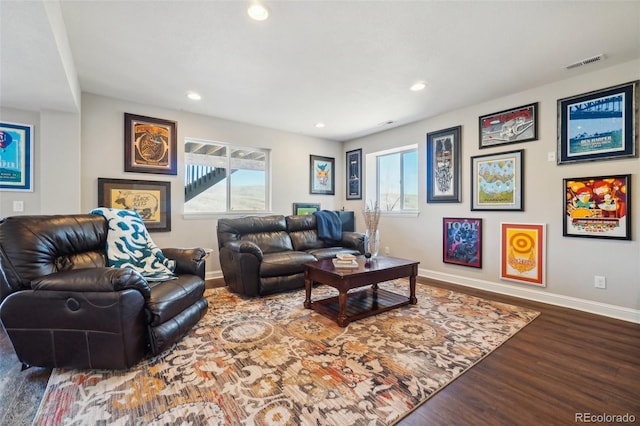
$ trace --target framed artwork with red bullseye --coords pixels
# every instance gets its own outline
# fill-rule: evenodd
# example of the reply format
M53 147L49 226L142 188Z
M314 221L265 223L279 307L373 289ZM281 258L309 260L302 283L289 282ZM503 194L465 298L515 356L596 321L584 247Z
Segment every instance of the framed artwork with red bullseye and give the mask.
M546 224L501 223L501 257L500 278L513 281L545 287L546 261Z

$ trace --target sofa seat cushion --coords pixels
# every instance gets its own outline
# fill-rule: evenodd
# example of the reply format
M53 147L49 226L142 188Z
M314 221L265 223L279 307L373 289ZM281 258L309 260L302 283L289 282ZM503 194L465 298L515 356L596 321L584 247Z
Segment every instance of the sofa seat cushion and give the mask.
M260 266L260 276L265 277L284 276L304 272L303 264L307 262L312 262L318 260L311 254L306 252L296 251L284 251L281 252L265 254L262 262Z
M203 280L198 275L182 275L173 280L149 283L151 290L151 295L147 305L151 317L150 322L151 326L156 326L165 322L175 317L183 311L198 302L203 296L205 285Z
M360 255L360 251L343 247L326 247L328 248L323 248L307 250L307 254L308 253L312 255L319 260L336 257L337 254L342 253L346 253L356 255Z

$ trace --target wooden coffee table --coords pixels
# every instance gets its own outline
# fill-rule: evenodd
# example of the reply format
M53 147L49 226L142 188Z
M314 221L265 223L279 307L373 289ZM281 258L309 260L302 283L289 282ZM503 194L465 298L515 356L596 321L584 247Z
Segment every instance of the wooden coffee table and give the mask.
M305 308L312 309L336 321L339 326L343 327L353 321L387 311L398 307L417 303L415 292L416 280L419 262L397 258L380 256L373 258L367 265L363 256L357 256L358 268L351 269L341 268L335 268L331 258L304 264L306 297L304 303ZM409 277L409 298L378 287L377 283L404 277ZM339 295L311 302L312 286L314 282L329 285L339 290ZM363 287L371 284L371 288L350 292L349 290Z

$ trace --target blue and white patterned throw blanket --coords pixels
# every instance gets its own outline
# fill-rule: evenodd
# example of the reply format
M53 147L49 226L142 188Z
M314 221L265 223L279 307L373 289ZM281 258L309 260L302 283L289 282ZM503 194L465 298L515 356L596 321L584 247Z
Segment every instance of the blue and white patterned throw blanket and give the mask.
M119 268L130 268L138 272L149 281L164 281L177 278L173 273L175 269L175 261L167 259L162 252L154 243L149 234L143 221L136 211L107 208L96 208L89 213L104 216L107 220L109 228L106 251L109 266Z

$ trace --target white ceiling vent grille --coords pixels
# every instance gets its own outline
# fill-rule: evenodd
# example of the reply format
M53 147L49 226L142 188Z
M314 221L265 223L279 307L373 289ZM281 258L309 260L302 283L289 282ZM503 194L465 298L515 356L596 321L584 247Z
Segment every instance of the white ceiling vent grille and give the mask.
M579 67L593 63L600 61L604 59L604 54L600 54L595 56L581 60L570 65L566 66L566 69L571 69Z

